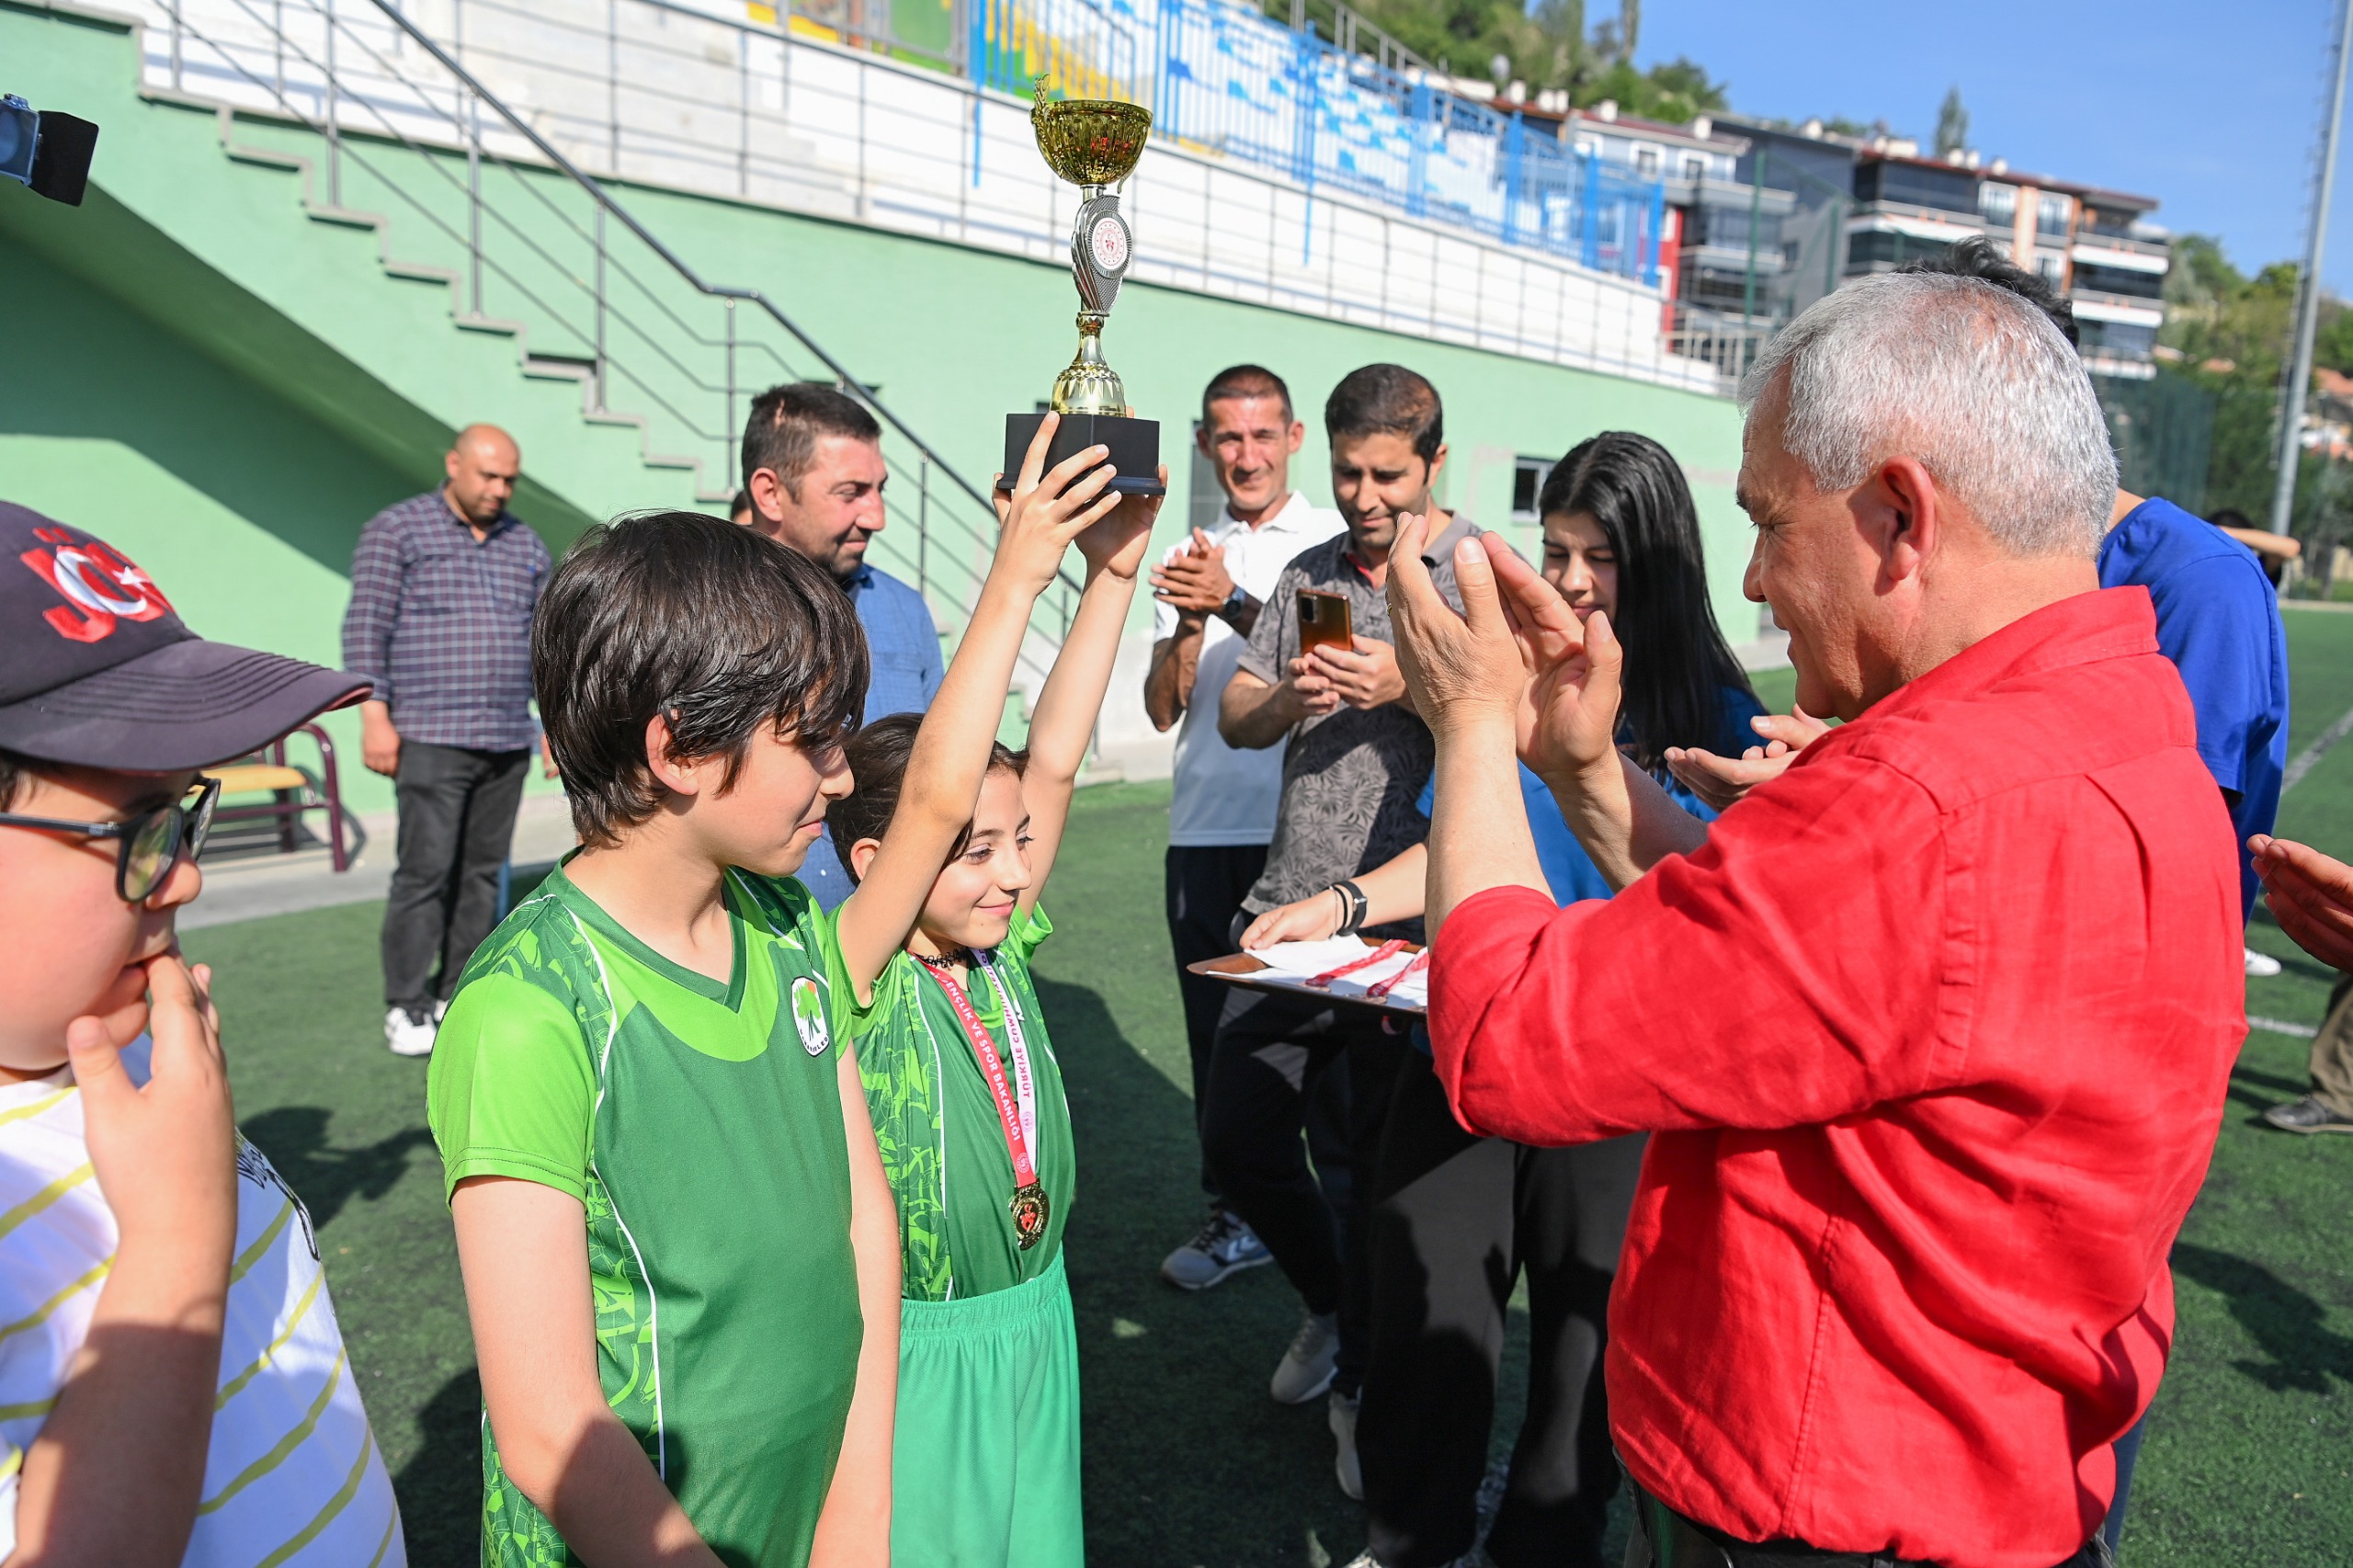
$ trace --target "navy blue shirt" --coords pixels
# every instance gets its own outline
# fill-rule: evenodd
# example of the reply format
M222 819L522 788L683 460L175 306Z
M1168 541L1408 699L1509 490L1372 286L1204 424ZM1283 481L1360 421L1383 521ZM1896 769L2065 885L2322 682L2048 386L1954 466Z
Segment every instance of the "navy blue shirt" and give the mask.
M863 562L841 585L851 599L868 640L870 675L860 722L868 723L896 713L926 711L945 676L938 636L928 605L915 588ZM853 885L841 865L829 835L821 835L812 846L797 876L828 912L847 898Z
M2134 508L2107 536L2097 560L2101 586L2141 585L2153 597L2160 649L2178 670L2195 709L2198 752L2218 785L2227 792L2241 867L2243 918L2251 913L2257 885L2245 841L2274 828L2286 764L2290 696L2284 631L2274 591L2254 552L2221 530L2165 499L2149 498Z

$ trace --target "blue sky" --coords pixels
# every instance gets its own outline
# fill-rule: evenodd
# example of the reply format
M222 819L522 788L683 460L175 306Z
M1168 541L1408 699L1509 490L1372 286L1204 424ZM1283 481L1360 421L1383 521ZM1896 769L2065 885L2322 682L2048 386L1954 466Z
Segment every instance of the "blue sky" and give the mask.
M1836 114L1930 140L1945 90L1958 84L1971 116L1971 142L2018 167L2159 198L2155 219L2176 232L2214 233L2243 270L2300 255L2311 164L2335 9L2331 0L2244 0L2203 5L2182 0L1980 0L1970 6L1892 4L1877 0L1651 0L1642 7L1638 64L1688 55L1728 85L1735 111L1798 119ZM2353 297L2353 144L2341 151L2336 197L2323 275L2336 292ZM1610 0L1588 1L1589 19L1609 15Z

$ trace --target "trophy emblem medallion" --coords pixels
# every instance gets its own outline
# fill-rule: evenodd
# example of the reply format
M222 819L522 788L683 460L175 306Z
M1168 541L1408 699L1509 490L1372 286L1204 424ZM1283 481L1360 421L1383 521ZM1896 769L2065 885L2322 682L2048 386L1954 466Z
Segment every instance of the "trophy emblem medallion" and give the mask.
M1047 456L1048 467L1093 444L1107 446L1117 475L1109 487L1122 494L1158 494L1158 423L1131 416L1122 381L1103 356L1100 337L1133 256L1133 232L1120 210L1116 187L1127 178L1141 157L1153 119L1150 111L1139 105L1105 99L1047 99L1040 76L1029 119L1040 152L1057 176L1081 187L1084 197L1073 224L1070 267L1079 301L1077 353L1053 382L1048 407L1063 417ZM1043 415L1007 415L1002 484L1012 485Z

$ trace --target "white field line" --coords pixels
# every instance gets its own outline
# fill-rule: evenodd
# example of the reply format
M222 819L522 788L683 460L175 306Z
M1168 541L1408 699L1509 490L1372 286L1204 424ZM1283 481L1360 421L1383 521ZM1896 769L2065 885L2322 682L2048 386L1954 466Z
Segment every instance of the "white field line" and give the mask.
M2353 710L2348 710L2291 761L2285 771L2281 787L2282 795L2296 786L2324 756L2325 753L2353 732Z
M2317 1033L2316 1027L2251 1015L2247 1018L2249 1028L2302 1039L2313 1039Z

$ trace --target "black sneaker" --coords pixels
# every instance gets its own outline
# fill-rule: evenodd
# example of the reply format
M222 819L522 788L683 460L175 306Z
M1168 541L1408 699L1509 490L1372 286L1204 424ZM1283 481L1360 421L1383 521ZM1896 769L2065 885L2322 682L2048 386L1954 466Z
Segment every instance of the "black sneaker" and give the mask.
M2273 1107L2261 1113L2264 1119L2275 1128L2302 1134L2329 1133L2353 1133L2353 1119L2339 1114L2310 1095L2292 1102Z

